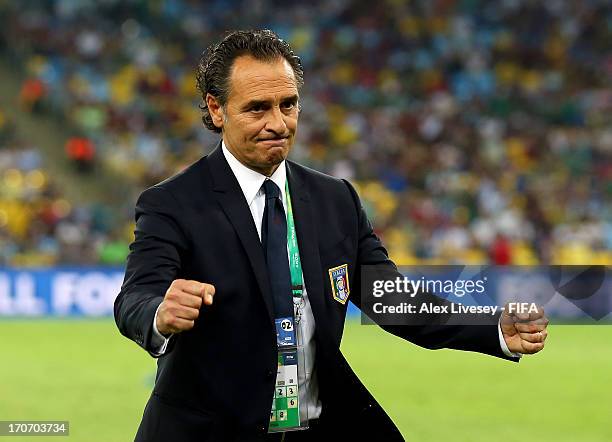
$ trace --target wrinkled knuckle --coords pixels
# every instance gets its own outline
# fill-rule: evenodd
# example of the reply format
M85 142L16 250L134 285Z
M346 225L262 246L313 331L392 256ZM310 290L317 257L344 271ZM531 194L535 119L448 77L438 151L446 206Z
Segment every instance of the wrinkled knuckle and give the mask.
M178 299L180 292L177 288L171 288L167 291L166 296L167 298L173 300Z

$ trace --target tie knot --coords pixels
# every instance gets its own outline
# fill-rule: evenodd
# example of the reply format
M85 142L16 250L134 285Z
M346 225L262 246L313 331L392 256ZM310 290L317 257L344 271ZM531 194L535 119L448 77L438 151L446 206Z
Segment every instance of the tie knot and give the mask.
M266 198L279 198L280 196L280 190L278 186L271 180L270 179L266 179L263 184L264 189L266 196Z

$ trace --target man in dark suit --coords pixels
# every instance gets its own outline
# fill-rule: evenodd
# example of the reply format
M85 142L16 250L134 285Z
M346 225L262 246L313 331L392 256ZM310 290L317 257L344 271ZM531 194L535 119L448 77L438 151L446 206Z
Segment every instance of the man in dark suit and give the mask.
M223 135L216 149L177 175L144 191L137 202L135 240L130 247L124 283L115 303L115 319L121 332L159 359L155 386L136 436L137 441L310 440L402 440L400 432L355 375L339 350L348 300L361 307L360 270L364 265L377 265L395 272L395 267L370 224L353 187L346 181L331 177L286 160L297 131L302 66L288 45L270 31L235 31L209 49L198 66L198 85L203 95L203 121L208 128ZM277 332L275 326L279 280L288 279L289 263L284 241L280 251L280 264L271 265L274 229L291 227L284 217L292 206L303 279L296 313L302 318L296 325L303 367L299 375L300 412L310 429L268 435L277 368ZM450 348L480 352L508 359L518 359L520 353L535 353L544 347L547 319L540 313L521 324L506 314L489 325L429 325L384 327L390 332L426 348ZM331 269L342 268L341 281L350 287L342 297L330 277ZM283 219L270 218L272 211L278 211Z

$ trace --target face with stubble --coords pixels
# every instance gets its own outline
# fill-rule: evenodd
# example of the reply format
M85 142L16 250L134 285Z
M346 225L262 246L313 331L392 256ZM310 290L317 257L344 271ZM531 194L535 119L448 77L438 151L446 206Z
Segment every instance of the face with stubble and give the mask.
M298 116L298 90L295 75L289 63L282 57L272 61L260 61L248 55L235 58L230 74L229 93L225 106L221 106L217 99L208 93L206 99L214 125L222 129L224 144L240 162L251 169L268 176L272 174L278 166L288 155L293 144L297 128Z

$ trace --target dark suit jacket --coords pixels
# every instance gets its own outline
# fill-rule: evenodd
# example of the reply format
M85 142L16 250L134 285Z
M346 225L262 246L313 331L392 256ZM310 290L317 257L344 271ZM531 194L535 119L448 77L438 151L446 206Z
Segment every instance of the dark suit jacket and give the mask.
M203 307L193 329L174 336L166 353L159 358L155 387L146 408L135 440L152 441L260 440L265 438L275 382L277 355L272 301L264 255L251 214L238 183L219 148L179 174L144 191L137 202L135 240L130 247L124 283L115 303L115 318L120 332L151 353L152 324L155 312L171 282L179 277L214 284L216 293L213 305ZM287 169L305 282L316 324L316 365L323 409L321 420L331 416L346 440L362 440L369 435L377 440L402 440L394 424L358 379L339 350L347 307L333 299L327 269L347 263L351 291L350 300L360 307L359 268L365 264L380 264L395 269L379 239L374 233L355 191L349 183L287 161ZM496 326L414 326L410 327L384 327L392 333L426 348L443 347L482 352L502 357Z

